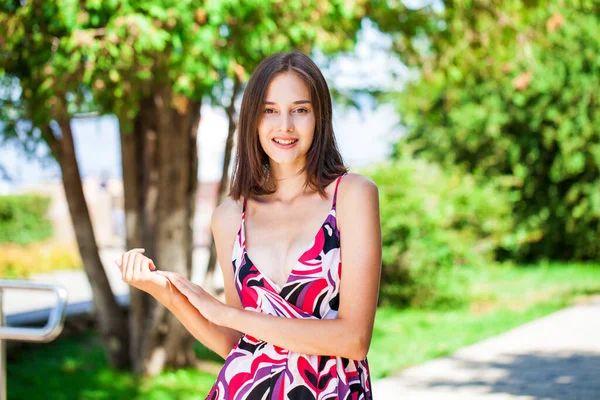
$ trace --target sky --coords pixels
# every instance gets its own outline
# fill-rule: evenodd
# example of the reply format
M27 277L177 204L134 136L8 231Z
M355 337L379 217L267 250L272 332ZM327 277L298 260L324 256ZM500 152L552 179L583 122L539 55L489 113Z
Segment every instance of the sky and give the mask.
M360 99L361 110L334 105L333 116L334 131L343 158L350 170L383 160L390 154L393 144L403 133L400 118L391 104L374 105L371 99L364 97ZM330 87L346 89L368 86L384 89L400 89L409 76L406 67L390 54L390 40L367 23L363 27L355 51L350 54L337 57L328 69L324 67L318 54L312 56L316 63L322 67L323 73ZM76 153L82 177L103 175L114 177L121 177L121 161L117 118L109 115L95 118L75 118L72 123ZM201 110L201 119L198 135L199 165L198 178L203 181L219 181L227 129L227 120L223 110L204 105ZM12 183L0 182L0 194L13 191L19 184L31 184L60 179L60 169L55 162L43 164L35 160L30 160L12 146L4 146L0 151L0 164L13 179ZM39 153L47 152L46 148L40 148Z

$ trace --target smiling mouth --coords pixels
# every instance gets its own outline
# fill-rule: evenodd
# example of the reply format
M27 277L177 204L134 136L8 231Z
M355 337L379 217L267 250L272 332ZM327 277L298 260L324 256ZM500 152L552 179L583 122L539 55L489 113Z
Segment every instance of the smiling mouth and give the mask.
M281 145L290 145L295 143L299 140L297 139L292 139L286 140L274 138L272 140L277 143Z

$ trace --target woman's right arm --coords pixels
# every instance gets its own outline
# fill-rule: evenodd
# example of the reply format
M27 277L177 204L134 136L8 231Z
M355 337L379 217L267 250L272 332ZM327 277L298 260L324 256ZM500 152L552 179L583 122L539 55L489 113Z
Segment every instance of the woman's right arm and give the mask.
M189 301L186 297L182 294L164 277L150 271L156 268L151 260L141 254L144 249L133 249L123 254L122 260L115 260L117 266L121 269L123 281L150 294L176 316L176 317L192 335L204 345L225 359L243 334L236 330L217 325L207 320ZM234 285L233 270L231 266L231 256L236 233L236 226L240 221L235 222L236 204L229 198L216 208L211 219L211 227L217 252L217 256L223 273L226 301L228 305L243 309Z
M235 201L228 197L215 208L211 218L210 225L217 252L217 256L223 277L223 281L225 292L225 303L230 306L243 309L243 307L234 285L233 269L231 263L233 248L242 213L241 208ZM242 336L240 332L226 327L214 324L206 319L177 289L168 291L175 295L161 302L169 309L194 337L207 347L225 359Z
M195 338L225 359L242 335L239 331L217 325L208 320L189 302L187 298L174 288L164 293L170 293L166 299L157 299L170 310ZM211 231L214 239L218 260L223 276L225 296L225 301L227 305L243 309L234 284L234 278L231 258L236 235L240 224L241 208L229 197L216 207L211 218Z

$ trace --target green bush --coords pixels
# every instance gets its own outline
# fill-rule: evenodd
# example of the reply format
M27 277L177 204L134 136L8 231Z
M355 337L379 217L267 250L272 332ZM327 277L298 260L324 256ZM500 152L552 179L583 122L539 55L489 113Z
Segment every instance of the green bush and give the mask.
M578 2L526 2L512 0L500 2L474 2L469 6L446 7L443 13L429 13L430 20L420 24L429 30L426 50L413 55L422 74L396 97L407 133L398 143L398 149L412 148L419 157L448 166L459 166L486 181L499 176L511 176L518 199L515 208L516 230L528 240L510 257L522 260L550 259L573 260L597 260L600 255L600 59L600 2ZM398 46L401 53L407 48Z
M440 307L457 305L468 299L468 286L460 271L460 265L483 266L493 262L495 251L502 248L513 227L511 215L511 203L507 195L491 182L485 185L476 185L474 177L440 169L437 165L420 160L405 159L381 164L364 171L379 187L380 197L383 252L380 303L402 306Z
M52 225L46 215L50 204L51 198L38 195L13 195L9 196L0 196L0 243L4 243L27 244L44 240L52 237Z

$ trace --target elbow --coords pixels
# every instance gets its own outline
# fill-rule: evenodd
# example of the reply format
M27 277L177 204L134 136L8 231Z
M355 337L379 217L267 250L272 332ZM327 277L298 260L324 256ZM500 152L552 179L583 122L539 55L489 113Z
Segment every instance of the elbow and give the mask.
M223 342L225 343L221 343L219 347L214 349L210 349L215 353L218 354L224 360L226 360L229 355L234 347L235 347L235 344L232 344L228 341Z
M370 344L370 337L365 336L357 335L354 340L349 353L347 357L353 360L360 361L365 359L369 350Z
M369 349L369 343L358 346L354 360L360 361L365 359L367 356Z
M222 349L222 351L217 354L224 360L222 361L226 361L227 358L230 353L230 349L231 350L230 348L228 352L227 349Z

